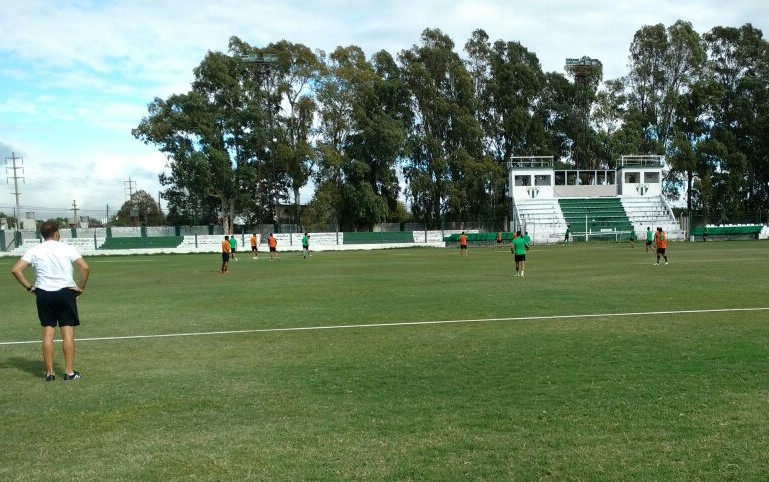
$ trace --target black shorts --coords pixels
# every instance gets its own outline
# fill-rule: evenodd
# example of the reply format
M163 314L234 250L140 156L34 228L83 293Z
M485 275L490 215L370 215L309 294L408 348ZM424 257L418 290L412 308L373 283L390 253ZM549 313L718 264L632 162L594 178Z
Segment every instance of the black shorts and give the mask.
M460 248L462 250L467 250L467 245L461 245Z
M230 258L230 254L225 252L223 252L222 255L222 262L228 262Z
M258 250L257 246L255 245L251 246L252 253L253 252L257 252Z
M515 262L524 262L526 258L526 255L524 254L515 254L514 257Z
M652 241L646 241L646 246L650 246L652 245Z
M57 291L47 291L39 289L35 289L37 310L41 326L48 326L52 327L59 326L78 326L80 323L76 301L76 292L68 288Z
M309 245L303 245L303 250L309 250Z
M656 250L658 254L663 255L665 254L666 250L666 248L657 248Z
M270 247L269 250L272 254L272 252L277 252L277 251L276 247Z

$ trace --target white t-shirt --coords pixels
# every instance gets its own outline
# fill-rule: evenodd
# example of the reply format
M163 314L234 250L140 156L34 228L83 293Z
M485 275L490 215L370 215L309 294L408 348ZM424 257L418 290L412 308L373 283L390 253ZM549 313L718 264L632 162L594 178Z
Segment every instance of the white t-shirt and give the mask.
M82 257L75 247L53 240L48 240L31 248L22 256L22 260L26 261L34 268L36 275L35 287L45 291L56 291L66 288L72 288L77 286L73 277L73 262Z

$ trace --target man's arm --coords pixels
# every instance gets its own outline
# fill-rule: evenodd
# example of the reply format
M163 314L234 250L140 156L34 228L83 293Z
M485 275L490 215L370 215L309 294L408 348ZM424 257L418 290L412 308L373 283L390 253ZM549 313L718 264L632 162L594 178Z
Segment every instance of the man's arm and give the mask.
M87 262L81 257L75 260L75 264L79 271L79 282L77 287L73 290L80 294L84 291L89 278L90 268Z
M29 263L23 259L19 259L12 268L11 272L17 280L27 291L31 291L34 289L34 285L28 280L24 274L24 272L29 265Z

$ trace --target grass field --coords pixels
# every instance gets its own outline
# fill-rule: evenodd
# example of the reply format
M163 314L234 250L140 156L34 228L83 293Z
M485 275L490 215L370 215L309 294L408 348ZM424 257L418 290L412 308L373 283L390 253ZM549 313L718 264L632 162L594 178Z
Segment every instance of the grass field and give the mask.
M611 244L536 246L529 252L525 279L515 277L509 252L473 248L465 259L454 249L410 249L364 252L321 252L306 260L296 253L283 253L283 261L253 260L245 252L226 277L219 273L219 255L90 257L92 279L80 303L76 369L84 376L77 382L60 382L63 361L57 344L57 382L44 383L34 299L9 274L13 259L1 257L0 408L0 481L132 480L407 481L769 481L769 242L676 243L669 248L670 266L656 266L641 245Z

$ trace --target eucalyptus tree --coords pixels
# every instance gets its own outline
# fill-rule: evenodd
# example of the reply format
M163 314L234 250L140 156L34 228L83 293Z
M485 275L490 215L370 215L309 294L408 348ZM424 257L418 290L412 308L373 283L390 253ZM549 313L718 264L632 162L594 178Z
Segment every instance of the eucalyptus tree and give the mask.
M541 154L547 151L547 135L544 125L536 115L536 111L541 102L546 81L537 56L517 42L506 42L501 40L491 43L485 31L479 29L473 32L471 39L464 45L468 57L467 66L473 82L477 102L476 119L482 129L484 153L481 172L475 179L480 181L475 197L477 203L487 199L488 206L478 206L493 218L499 219L507 213L507 206L505 189L507 182L507 166L512 156Z
M668 197L675 199L682 187L686 194L686 202L687 212L700 211L705 219L709 217L714 194L713 189L713 182L718 176L718 160L728 155L726 146L713 137L713 108L723 96L723 89L708 79L706 74L697 82L693 84L691 89L679 98L674 121L674 136L668 158L673 170L673 178L682 178L682 185L670 192L666 192Z
M623 79L611 79L603 82L602 86L596 93L592 114L592 125L595 132L595 151L598 158L604 160L603 167L613 169L617 167L618 161L623 155L643 152L644 141L642 123L637 122L628 112L628 98Z
M276 54L279 60L274 72L276 93L279 97L275 99L279 104L275 106L275 121L278 127L274 144L278 176L285 176L287 187L291 192L297 224L301 224L299 217L301 210L300 190L308 184L315 155L312 144L314 116L317 110L314 88L323 74L323 52L314 52L309 48L301 44L295 44L285 40L269 45L265 50ZM287 201L287 196L281 197Z
M769 43L764 39L761 31L749 24L740 27L717 27L704 35L710 58L708 64L710 77L713 84L710 88L719 90L723 93L713 106L712 138L725 146L724 155L716 158L712 205L717 214L724 219L742 216L747 213L769 213L769 108Z
M244 66L240 59L220 52L208 52L199 66L194 69L194 79L190 91L184 94L174 94L166 99L155 98L148 106L148 114L132 132L136 138L155 146L167 156L169 173L160 174L159 179L165 189L163 195L175 210L188 210L190 205L184 203L185 198L197 199L199 205L206 206L214 202L218 203L218 214L225 230L229 229L236 210L248 201L242 188L251 178L250 160L253 156L253 130L248 123L255 117L244 86Z
M414 118L414 123L408 141L404 171L413 214L434 226L446 215L460 219L467 219L471 213L472 199L475 193L469 192L468 184L483 168L480 162L482 158L482 132L478 121L475 116L476 102L472 79L463 61L454 50L454 42L438 29L427 29L422 33L421 44L401 52L399 56L412 97L411 106Z
M354 229L366 229L387 219L396 210L400 186L396 173L396 164L402 153L410 116L407 91L398 66L387 52L380 51L369 60L358 46L338 47L329 55L326 66L326 75L318 82L317 95L319 106L319 139L318 146L319 160L316 175L316 185L323 196L318 196L318 202L325 201L329 220L336 219L344 227Z
M639 129L643 129L643 134L647 143L646 150L651 153L667 154L675 134L673 128L676 107L680 96L686 93L697 79L706 61L706 54L702 38L692 27L690 23L679 20L668 28L661 24L643 27L635 33L630 49L630 72L626 79L628 91L628 102L631 116L636 116Z

